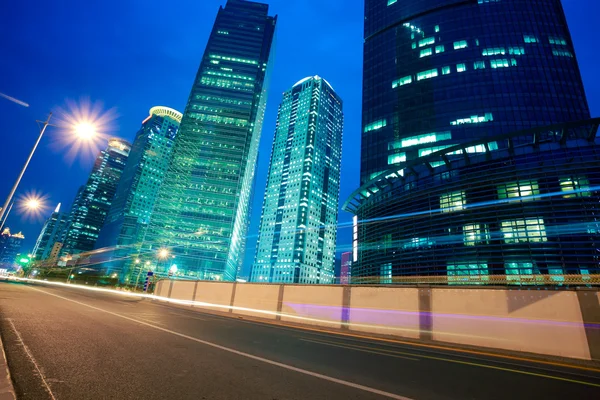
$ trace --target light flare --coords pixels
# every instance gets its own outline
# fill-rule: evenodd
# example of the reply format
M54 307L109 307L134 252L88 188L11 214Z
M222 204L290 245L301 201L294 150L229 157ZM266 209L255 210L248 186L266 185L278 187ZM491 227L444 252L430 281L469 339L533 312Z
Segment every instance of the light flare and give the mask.
M30 219L35 221L43 219L44 216L48 210L48 202L47 204L48 196L44 195L36 191L31 191L19 196L17 202L17 206L19 213L23 215L26 219Z

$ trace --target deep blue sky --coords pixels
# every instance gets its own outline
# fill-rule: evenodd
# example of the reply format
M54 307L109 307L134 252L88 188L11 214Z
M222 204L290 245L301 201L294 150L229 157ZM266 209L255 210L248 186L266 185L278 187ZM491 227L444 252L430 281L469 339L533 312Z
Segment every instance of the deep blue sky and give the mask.
M116 108L119 116L114 125L113 135L131 140L151 106L164 105L183 111L218 8L226 0L172 0L168 2L152 0L105 0L101 2L73 0L27 2L11 1L3 5L0 33L0 91L31 104L28 109L0 98L0 164L0 203L4 200L37 135L36 119L44 119L51 109L65 104L65 100L87 96L93 101L102 101L106 108ZM345 124L340 205L357 188L359 180L361 114L363 0L270 0L272 14L279 14L275 62L265 123L262 137L251 236L257 233L278 105L282 93L303 77L318 74L328 79L344 101ZM21 185L19 193L35 190L48 195L52 207L61 201L66 210L70 205L78 187L86 181L94 159L88 157L69 162L53 143L58 133L49 129ZM600 3L596 0L565 0L564 3L593 116L600 116L600 85L597 18L600 13ZM14 212L6 223L14 231L22 230L26 237L26 249L33 246L43 221L26 219ZM338 243L347 246L351 239L346 228L340 232ZM256 240L253 236L249 241L247 263L251 262ZM341 211L340 222L348 222L352 216Z

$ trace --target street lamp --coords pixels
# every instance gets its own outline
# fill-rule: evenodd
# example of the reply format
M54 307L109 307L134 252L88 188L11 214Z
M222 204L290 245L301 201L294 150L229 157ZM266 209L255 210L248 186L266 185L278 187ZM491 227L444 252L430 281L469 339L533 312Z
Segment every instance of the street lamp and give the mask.
M37 120L40 131L39 135L22 169L5 202L0 212L0 221L4 220L4 217L7 213L7 209L11 203L14 195L29 164L46 130L48 126L52 125L50 121L52 117L52 112L50 112L46 120L42 121ZM92 125L86 122L81 122L74 125L73 128L76 132L79 139L84 140L90 140L95 134L95 130Z
M44 197L38 195L34 193L26 196L20 201L19 208L23 213L37 215L45 209L46 205L44 201ZM4 218L0 222L0 231L2 230L9 215L14 205L15 201L12 201L7 211L4 215Z

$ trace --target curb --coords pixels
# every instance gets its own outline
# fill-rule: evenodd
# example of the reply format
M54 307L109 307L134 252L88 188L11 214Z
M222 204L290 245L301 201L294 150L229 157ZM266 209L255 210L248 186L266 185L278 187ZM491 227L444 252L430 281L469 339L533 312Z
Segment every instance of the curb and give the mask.
M2 341L0 336L0 400L16 400L16 397L9 370L7 365L6 358Z

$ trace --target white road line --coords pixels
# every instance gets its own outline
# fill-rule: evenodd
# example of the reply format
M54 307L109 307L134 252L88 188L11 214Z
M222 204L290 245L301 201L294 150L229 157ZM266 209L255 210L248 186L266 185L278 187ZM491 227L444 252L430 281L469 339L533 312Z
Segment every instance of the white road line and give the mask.
M414 400L409 398L358 384L331 377L285 364L253 355L230 348L196 338L182 333L177 332L133 318L84 303L32 287L27 287L33 290L52 296L102 312L152 328L167 333L231 353L285 369L321 379L327 381L390 398L398 400Z
M12 320L11 319L7 319L15 333L20 343L23 347L27 355L30 360L34 365L38 373L41 378L45 388L49 395L50 395L51 399L56 400L56 398L53 393L45 377L35 359L31 353L29 349L25 344L20 334L17 330Z

